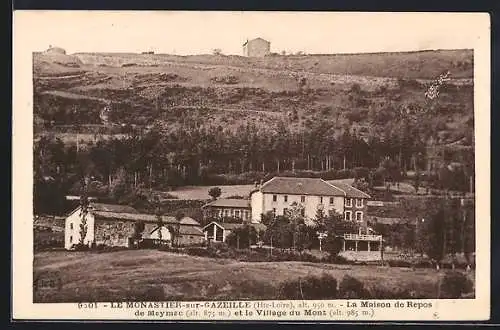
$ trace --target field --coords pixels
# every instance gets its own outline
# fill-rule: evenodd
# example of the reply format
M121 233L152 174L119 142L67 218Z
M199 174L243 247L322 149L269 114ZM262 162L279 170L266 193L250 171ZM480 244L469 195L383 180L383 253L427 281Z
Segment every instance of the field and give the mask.
M431 297L436 295L439 279L441 274L432 269L411 270L404 268L393 268L373 266L353 266L298 262L263 262L253 263L197 257L153 250L132 250L106 253L57 251L36 253L34 257L34 278L40 280L51 279L60 284L53 287L40 287L34 294L34 302L67 302L90 301L158 300L179 299L187 300L236 299L275 299L276 289L281 281L312 275L330 274L339 281L348 274L364 282L366 287L409 288L424 292Z
M208 191L212 186L182 186L184 187L179 187L175 190L168 193L175 196L179 199L190 200L203 200L209 198ZM218 185L221 189L221 198L226 198L235 196L239 196L248 197L250 193L255 187L254 185ZM329 182L333 183L338 182L343 182L348 184L352 184L353 179L342 179L340 180L330 180Z
M346 125L370 126L375 131L369 134L385 131L386 115L392 116L394 109L401 106L425 105L424 94L427 84L445 70L450 70L452 77L449 88L441 93L441 105L444 110L438 115L443 131L449 132L451 142L465 129L467 119L473 118L472 93L473 54L471 50L437 51L400 53L288 56L271 56L263 58L249 58L238 56L220 56L204 55L190 56L89 53L56 56L40 53L33 56L34 74L35 119L41 123L40 131L58 131L60 126L74 126L66 129L68 133L83 133L80 126L101 124L98 114L105 104L111 104L110 122L117 125L136 125L143 128L156 122L172 128L192 123L209 127L223 127L235 130L243 123L251 123L262 129L272 127L278 122L285 121L292 130L302 130L317 120L335 123L339 131ZM299 78L306 78L307 86L299 87ZM66 143L72 143L71 139L64 137Z

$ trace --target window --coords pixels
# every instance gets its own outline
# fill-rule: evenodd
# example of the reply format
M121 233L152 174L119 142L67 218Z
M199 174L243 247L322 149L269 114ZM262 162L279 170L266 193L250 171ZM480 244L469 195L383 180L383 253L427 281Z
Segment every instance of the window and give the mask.
M301 196L301 203L304 203L305 201L305 196Z
M239 210L235 210L234 215L235 213L235 217L240 217L240 211Z
M69 242L72 243L73 242L73 238L71 235L69 238Z
M248 220L249 216L249 211L245 210L244 213L244 219L247 220Z
M361 207L359 208L363 207L363 199L356 199L356 207Z
M345 211L344 215L345 213L345 215L344 219L348 221L352 221L352 211Z
M330 197L330 204L334 204L334 197Z
M288 197L286 194L284 197L284 202L287 202L288 201Z
M301 216L304 217L305 215L305 210L303 207L301 210Z
M346 198L345 201L345 206L350 207L352 207L352 198Z
M323 197L320 197L320 203L323 203Z
M228 217L227 216L229 215L229 211L230 210L226 209L224 211L224 216Z
M363 221L363 212L359 211L358 210L355 214L355 217L356 221L361 222Z
M73 223L70 223L70 230L73 230Z
M328 211L328 215L331 216L335 215L335 210L333 209L329 209Z
M276 208L273 208L273 215L276 215Z
M284 208L283 211L283 215L285 215L285 217L288 213L288 208Z
M273 202L276 202L277 200L277 195L273 195Z

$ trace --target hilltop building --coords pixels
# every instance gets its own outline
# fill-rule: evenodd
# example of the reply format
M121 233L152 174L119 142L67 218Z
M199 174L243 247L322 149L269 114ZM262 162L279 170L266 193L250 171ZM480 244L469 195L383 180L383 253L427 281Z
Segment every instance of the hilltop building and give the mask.
M262 57L266 56L270 54L270 42L264 39L260 38L256 38L251 40L247 40L243 45L243 52L244 56L249 57Z

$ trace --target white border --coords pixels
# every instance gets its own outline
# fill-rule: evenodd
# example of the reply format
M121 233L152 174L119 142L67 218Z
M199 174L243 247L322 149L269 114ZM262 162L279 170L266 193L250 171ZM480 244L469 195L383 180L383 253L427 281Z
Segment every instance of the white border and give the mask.
M14 319L136 319L132 310L122 309L112 310L104 307L94 311L78 309L76 304L32 304L32 262L33 258L32 243L33 239L32 222L32 161L33 122L32 105L32 51L31 30L36 29L38 16L29 11L15 11L13 17L13 141L13 169L12 268L12 306ZM476 299L470 300L431 300L435 308L415 310L406 309L394 310L375 310L377 316L366 320L487 320L490 314L490 149L490 24L489 15L484 13L462 14L465 24L478 33L474 49L474 80L476 168L476 242L477 246ZM267 318L253 316L244 318L228 315L226 320L331 320L362 320L363 318L348 318L316 317L307 319L303 317ZM335 304L347 304L346 300L336 300ZM43 15L54 14L47 10ZM420 28L427 28L424 21ZM447 24L445 15L442 24ZM75 12L75 19L81 13ZM201 317L207 321L213 319Z

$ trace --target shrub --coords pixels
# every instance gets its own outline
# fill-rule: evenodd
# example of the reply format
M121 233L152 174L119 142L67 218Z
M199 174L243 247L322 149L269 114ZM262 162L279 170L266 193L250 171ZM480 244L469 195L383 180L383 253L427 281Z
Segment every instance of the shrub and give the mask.
M325 259L326 262L336 264L342 264L347 265L345 264L350 264L353 262L351 262L344 257L339 255L331 254Z
M349 299L362 299L370 295L365 288L363 283L359 280L355 278L348 275L345 275L339 285L339 294L342 298Z
M441 281L440 292L440 298L453 299L459 298L464 294L470 293L473 289L473 284L471 280L467 278L467 276L460 272L456 271L452 271L445 274Z
M331 276L324 273L321 277L309 276L283 282L278 289L278 299L285 299L298 300L301 299L335 299L337 296L337 280Z

